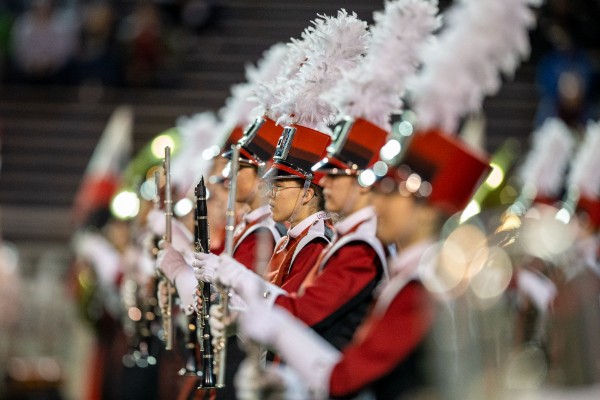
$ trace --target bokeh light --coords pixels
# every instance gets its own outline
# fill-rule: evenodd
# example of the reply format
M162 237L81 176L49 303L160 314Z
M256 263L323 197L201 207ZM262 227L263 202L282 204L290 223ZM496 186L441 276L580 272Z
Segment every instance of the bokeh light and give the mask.
M129 191L122 191L114 197L111 203L111 210L114 216L118 218L123 220L128 219L135 217L138 213L140 208L140 201L138 197L135 192Z

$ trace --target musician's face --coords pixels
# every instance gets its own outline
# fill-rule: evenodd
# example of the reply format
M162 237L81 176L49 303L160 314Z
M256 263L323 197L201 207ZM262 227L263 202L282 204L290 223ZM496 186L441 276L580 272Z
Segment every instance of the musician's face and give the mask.
M294 179L290 180L275 180L269 183L270 189L267 194L272 215L273 220L277 222L283 222L288 221L292 216L296 203L301 195L303 190L303 187L299 181Z
M324 188L323 192L325 199L325 206L326 210L333 213L337 213L343 216L347 215L349 210L351 210L353 206L353 199L356 198L357 182L356 178L352 176L342 175L326 175L321 179L320 184Z
M260 181L259 177L258 177L256 168L251 166L245 165L240 165L237 177L237 184L236 201L241 203L245 203L247 204L252 202L258 191L258 188Z
M405 243L415 230L417 206L413 197L400 195L399 193L389 194L382 194L374 190L372 197L372 204L377 215L377 236L384 244L401 243Z

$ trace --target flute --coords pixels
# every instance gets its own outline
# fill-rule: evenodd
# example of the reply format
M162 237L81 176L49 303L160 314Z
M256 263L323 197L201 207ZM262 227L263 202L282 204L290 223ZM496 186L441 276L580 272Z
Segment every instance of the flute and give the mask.
M171 193L170 174L170 147L166 146L163 166L165 177L165 200L164 198L166 230L165 231L165 241L170 244L172 240L172 218L173 214ZM166 282L167 292L167 303L163 310L163 335L166 350L172 350L173 346L173 337L172 302L172 286L169 280L164 278Z
M226 216L226 224L225 228L226 232L224 253L230 256L233 254L233 241L234 231L236 223L235 218L235 210L237 186L237 177L239 166L239 157L240 145L232 145L232 152L230 168L230 184ZM217 345L215 347L217 382L217 387L225 387L225 371L227 347L227 339L225 335L219 338ZM229 316L228 304L229 296L229 288L217 284L217 289L219 290L221 299L220 305L222 318L225 323L228 320Z

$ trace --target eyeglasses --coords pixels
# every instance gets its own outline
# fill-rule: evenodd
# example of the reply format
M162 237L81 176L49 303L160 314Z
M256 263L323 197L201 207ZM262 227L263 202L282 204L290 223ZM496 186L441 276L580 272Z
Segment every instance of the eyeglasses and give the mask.
M274 197L281 191L292 188L301 188L301 186L279 186L272 184L268 184L267 187L268 188L267 192L268 196L269 194L273 196Z

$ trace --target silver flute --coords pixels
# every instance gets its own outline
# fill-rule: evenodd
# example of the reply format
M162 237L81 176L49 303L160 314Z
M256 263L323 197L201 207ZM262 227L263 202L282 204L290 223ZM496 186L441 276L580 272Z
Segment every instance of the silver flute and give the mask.
M239 168L239 153L240 149L239 145L232 145L232 150L229 179L230 184L226 214L226 229L224 253L230 256L233 254L233 244L234 231L236 223L235 212L237 185L237 176ZM217 377L217 387L225 387L225 371L227 348L227 339L225 334L219 338L215 347L215 353L216 365L215 370ZM220 294L221 300L220 305L223 322L227 322L229 317L228 303L229 297L229 289L217 283L217 288Z
M170 169L170 147L166 145L163 166L165 177L165 195L164 199L165 213L165 235L164 239L167 243L171 243L172 239L172 228L173 204L171 194ZM173 338L174 334L173 329L172 304L172 287L171 283L167 278L163 276L167 290L167 303L162 312L163 325L165 348L167 350L172 350L173 346Z

